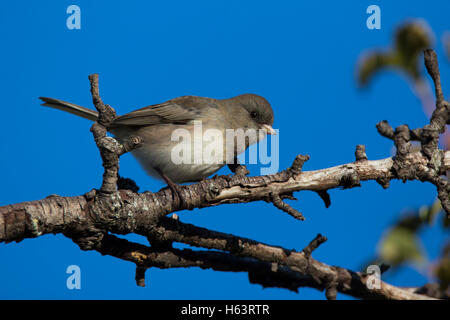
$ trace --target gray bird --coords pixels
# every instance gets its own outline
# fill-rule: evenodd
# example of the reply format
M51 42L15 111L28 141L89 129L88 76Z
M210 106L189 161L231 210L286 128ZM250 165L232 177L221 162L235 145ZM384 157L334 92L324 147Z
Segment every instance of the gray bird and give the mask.
M276 134L272 126L274 118L273 111L268 101L263 97L253 94L244 94L228 99L216 99L193 96L185 96L176 98L160 104L148 106L115 118L109 130L119 141L123 141L131 136L139 136L143 138L143 145L132 152L149 175L165 181L173 191L173 184L178 183L199 181L213 174L226 164L234 163L238 154L244 152L248 146L259 141L267 134ZM39 97L44 102L42 105L65 111L96 122L98 115L96 111L71 103L51 98ZM245 144L239 143L238 133L233 139L232 148L226 138L229 132L246 132L250 129L258 132L257 137L249 135L245 137ZM216 152L221 161L204 161L194 158L195 153L202 155L205 150L220 150L222 147L222 154ZM206 136L206 132L222 133L222 140L216 134L215 139ZM200 123L204 135L198 140L198 132L195 131ZM181 148L179 155L186 161L174 161L174 157ZM190 135L192 139L177 136L173 133L182 133Z

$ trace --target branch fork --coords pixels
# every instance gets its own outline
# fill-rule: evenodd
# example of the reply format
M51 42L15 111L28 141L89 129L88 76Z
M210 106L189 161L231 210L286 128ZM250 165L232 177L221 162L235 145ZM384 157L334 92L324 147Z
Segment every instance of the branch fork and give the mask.
M143 142L142 138L138 136L133 136L121 144L114 138L107 136L107 132L116 116L116 112L111 106L104 104L100 96L98 81L98 74L91 74L89 78L91 89L92 100L95 107L99 114L98 119L91 127L91 131L102 158L104 170L103 182L98 194L106 195L114 193L117 191L117 185L119 165L119 157L124 154L133 150L141 146Z
M445 133L446 125L450 123L450 104L444 100L440 79L439 67L436 53L431 49L424 50L424 60L426 68L434 83L436 99L436 108L431 116L430 123L421 128L412 130L406 125L402 125L398 127L394 131L387 121L383 121L377 124L378 132L385 137L394 141L396 148L396 153L392 170L395 177L404 181L418 179L422 181L428 181L436 186L439 198L448 218L450 218L450 201L449 197L450 185L447 179L442 177L447 171L444 152L438 146L440 134ZM426 167L419 165L411 165L408 158L411 154L411 145L410 141L419 141L421 146L421 152L427 160Z

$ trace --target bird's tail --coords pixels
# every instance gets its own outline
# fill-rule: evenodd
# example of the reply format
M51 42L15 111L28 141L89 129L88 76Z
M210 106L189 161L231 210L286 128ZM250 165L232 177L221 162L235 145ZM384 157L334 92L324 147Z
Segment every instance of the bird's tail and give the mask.
M96 121L98 117L98 112L81 106L60 100L51 98L43 97L39 97L44 103L41 105L46 106L67 112L81 117L89 120Z

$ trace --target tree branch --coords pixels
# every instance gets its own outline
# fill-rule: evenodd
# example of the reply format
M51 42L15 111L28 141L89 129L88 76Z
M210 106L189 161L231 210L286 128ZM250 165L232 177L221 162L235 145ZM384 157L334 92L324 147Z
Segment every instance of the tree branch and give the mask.
M441 176L450 168L450 152L444 152L438 148L438 140L450 118L449 104L443 100L436 57L429 51L424 55L427 68L435 83L437 98L436 109L428 125L412 130L406 125L399 126L394 130L387 121L380 122L377 127L380 134L394 141L397 151L395 157L378 160L368 160L364 146L358 145L355 152L356 162L314 171L303 171L304 163L309 160L309 156L298 155L290 168L272 175L248 177L245 166L236 166L234 176L219 176L180 188L184 202L174 202L170 189L166 188L156 192L137 193L138 187L132 181L118 177L119 156L142 145L141 137L133 137L122 143L106 135L107 130L115 116L115 110L101 101L98 86L98 75L90 75L92 100L100 116L91 129L103 162L104 172L101 188L76 197L51 196L44 199L0 207L0 242L18 241L51 233L61 233L70 238L84 250L95 250L136 264L136 283L141 286L145 285L145 271L149 268L197 267L223 271L235 271L248 272L250 283L258 283L264 286L274 286L297 291L299 287L306 286L326 291L327 299L335 299L337 291L360 298L379 299L423 299L428 298L413 291L395 287L381 281L380 289L369 289L366 284L369 275L334 266L329 266L312 258L312 252L327 239L320 235L300 252L269 245L232 235L197 227L166 216L180 210L257 201L271 202L276 207L300 220L305 219L301 213L287 204L282 199L295 199L292 193L305 190L316 191L328 208L331 203L327 190L338 188L346 189L360 186L362 181L375 180L386 189L392 179L428 181L437 187L439 197L448 215L450 211L449 188L447 180ZM147 237L152 247L136 244L120 238L110 233L121 234L135 233ZM172 242L180 242L196 247L221 251L178 249L172 247ZM412 140L421 142L421 151L412 152L409 144ZM117 184L128 188L117 190Z

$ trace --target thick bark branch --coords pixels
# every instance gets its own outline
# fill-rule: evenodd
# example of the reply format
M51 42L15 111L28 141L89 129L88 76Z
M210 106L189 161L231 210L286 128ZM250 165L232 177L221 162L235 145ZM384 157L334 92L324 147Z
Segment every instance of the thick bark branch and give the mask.
M0 241L19 241L25 238L35 237L43 234L64 232L79 224L101 224L106 223L110 227L109 231L124 234L133 232L142 234L142 230L147 230L155 225L164 216L183 209L174 207L171 194L169 189L163 189L158 192L135 193L129 190L121 190L114 194L116 206L108 210L106 202L96 201L92 193L84 196L68 197L52 196L44 199L0 207ZM320 191L343 187L342 182L349 176L357 176L360 181L387 179L395 179L392 169L394 162L393 157L379 160L365 161L359 161L329 168L311 171L304 171L295 177L282 181L277 174L272 176L244 177L237 182L224 177L218 177L206 180L199 183L181 187L186 196L187 205L190 209L206 207L232 203L244 203L269 199L272 193L278 194L282 197L286 197L294 192L303 190ZM427 166L428 160L419 152L408 154L407 161L411 167L417 167L424 171L430 170ZM446 151L444 159L445 170L450 170L450 151Z
M315 260L303 252L293 252L282 248L272 247L249 240L249 241L261 246L258 250L266 259L259 259L261 254L255 256L242 254L237 255L214 251L194 251L189 249L159 248L154 249L106 234L97 250L104 255L110 255L136 264L136 280L139 286L145 286L145 270L152 267L164 269L169 268L176 268L197 267L219 271L236 272L247 272L251 283L260 284L264 287L278 287L288 289L297 292L299 288L305 286L315 288L319 290L329 289L331 284L338 291L358 298L371 299L418 300L434 299L427 296L418 294L411 290L398 288L381 281L379 289L369 289L366 283L368 279L367 275L351 271L343 268L330 266ZM285 256L288 252L292 263L284 264L267 258L271 254L277 255L281 250ZM228 234L229 239L234 237Z
M223 271L247 271L251 281L266 286L279 286L293 291L304 285L322 290L327 289L327 297L332 290L327 288L332 282L337 291L362 298L407 299L426 298L411 292L406 292L382 282L381 291L368 290L365 284L366 279L362 274L341 268L329 266L313 259L304 253L264 244L252 240L193 226L164 216L179 209L171 207L172 198L169 190L164 189L156 193L137 194L127 190L121 190L116 194L118 207L93 206L100 201L92 194L76 197L66 197L52 196L41 200L0 207L0 240L8 242L49 233L62 233L70 237L84 249L93 249L105 254L136 263L141 286L143 285L142 272L149 267L185 267L194 266ZM248 182L226 187L215 196L202 203L199 198L188 197L190 207L203 207L221 204L263 200L274 191L283 195L292 194L293 191L310 190L316 191L342 187L341 182L347 175L357 175L360 180L376 180L380 178L393 179L391 171L394 159L389 158L375 161L362 160L352 163L320 170L302 172L295 177L283 182L277 180L264 184L265 177L248 177ZM105 234L105 230L121 234L134 232L148 237L153 249ZM178 242L209 249L216 249L228 252L209 256L207 252L178 251L170 247L172 242ZM208 180L195 185L183 187L189 190L186 194L192 194L197 191L188 189L203 186L202 190L208 190L219 181L224 182L226 178L222 177ZM412 165L426 166L426 161L419 151L407 157ZM231 270L225 266L231 263L236 267ZM450 152L446 152L446 158L450 159Z

